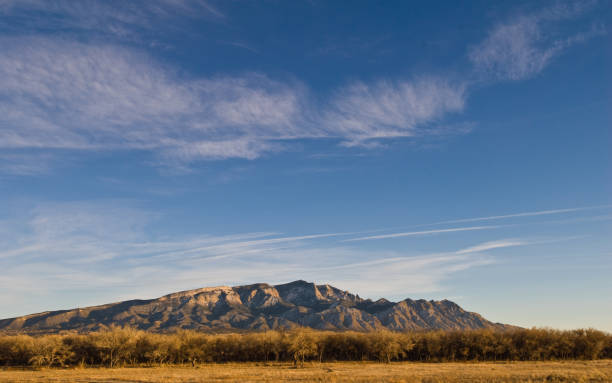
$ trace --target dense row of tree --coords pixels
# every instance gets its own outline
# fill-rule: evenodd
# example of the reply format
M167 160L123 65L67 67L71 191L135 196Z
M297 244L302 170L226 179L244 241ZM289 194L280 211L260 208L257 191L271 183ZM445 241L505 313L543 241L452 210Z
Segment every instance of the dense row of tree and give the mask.
M0 336L0 365L25 366L50 366L105 365L111 367L129 365L195 364L209 362L286 361L302 364L306 361L351 361L374 360L384 362L404 360L413 361L453 361L585 359L612 358L612 334L590 329L584 330L561 331L546 329L519 329L502 332L490 330L414 332L405 333L382 331L366 333L350 332L324 332L305 329L241 334L208 334L186 331L170 334L156 334L125 328L114 328L107 331L85 334L48 335L35 337L24 335Z

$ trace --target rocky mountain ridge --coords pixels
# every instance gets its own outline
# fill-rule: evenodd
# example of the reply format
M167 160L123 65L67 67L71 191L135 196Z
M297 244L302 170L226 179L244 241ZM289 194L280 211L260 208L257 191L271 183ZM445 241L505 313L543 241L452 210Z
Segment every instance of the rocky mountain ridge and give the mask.
M447 300L435 301L405 299L399 302L393 302L383 299L372 301L328 285L318 285L304 281L295 281L287 284L271 285L263 283L233 287L225 286L201 288L169 294L156 299L134 300L76 309L46 312L0 320L0 331L27 333L52 333L64 331L88 332L103 329L113 325L126 326L157 332L164 332L186 329L202 331L260 331L272 329L289 329L302 326L323 330L341 330L370 331L384 328L397 331L443 329L477 329L484 328L505 329L507 325L490 322L478 314L466 311L453 302Z

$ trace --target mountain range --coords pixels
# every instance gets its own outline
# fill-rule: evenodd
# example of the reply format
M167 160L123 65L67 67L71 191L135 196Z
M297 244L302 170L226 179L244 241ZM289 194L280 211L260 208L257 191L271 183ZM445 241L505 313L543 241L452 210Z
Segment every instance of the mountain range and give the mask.
M156 332L167 332L183 329L214 332L245 331L262 331L272 329L289 329L302 326L323 330L343 330L366 331L385 329L397 331L442 329L447 330L479 329L483 328L504 329L511 326L490 322L477 313L465 311L457 304L448 300L436 301L406 299L399 302L393 302L383 298L373 301L326 284L318 285L301 280L285 284L271 285L263 283L231 287L226 286L202 288L174 293L155 299L133 300L69 310L51 311L0 320L0 331L14 333L53 333L65 331L87 332L100 330L114 325L131 327Z

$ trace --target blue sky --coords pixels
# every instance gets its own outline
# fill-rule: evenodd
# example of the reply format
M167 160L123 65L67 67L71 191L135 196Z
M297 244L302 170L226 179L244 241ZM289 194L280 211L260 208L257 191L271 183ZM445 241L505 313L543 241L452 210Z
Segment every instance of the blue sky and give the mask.
M524 326L591 327L612 331L612 229L610 24L612 5L609 1L547 2L379 2L263 1L209 2L185 0L124 1L0 1L0 304L0 317L135 298L150 298L189 288L259 282L279 283L299 279L328 283L366 297L449 299L492 320Z

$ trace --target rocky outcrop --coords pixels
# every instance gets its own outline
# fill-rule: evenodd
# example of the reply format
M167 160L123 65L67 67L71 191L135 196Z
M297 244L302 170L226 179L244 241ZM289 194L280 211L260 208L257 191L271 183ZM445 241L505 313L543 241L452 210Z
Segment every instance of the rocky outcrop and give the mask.
M45 312L16 318L0 320L0 332L51 333L63 331L89 332L106 328L113 325L126 326L157 332L164 332L185 329L204 331L235 331L279 329L287 329L304 326L325 330L343 330L368 331L387 328L395 331L441 329L468 329L491 328L504 329L506 325L490 322L478 314L466 311L451 301L404 300L396 303L383 299L372 301L328 285L319 285L303 281L297 281L273 286L264 283L233 287L221 286L179 292L149 300L133 300L110 304L69 310Z

